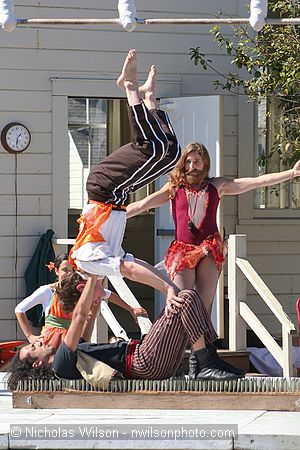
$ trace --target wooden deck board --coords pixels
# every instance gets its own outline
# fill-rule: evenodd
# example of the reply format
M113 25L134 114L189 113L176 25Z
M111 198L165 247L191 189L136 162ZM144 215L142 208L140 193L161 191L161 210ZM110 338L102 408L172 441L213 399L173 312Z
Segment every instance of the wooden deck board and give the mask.
M258 410L281 411L300 411L300 393L256 393L192 392L183 391L179 392L135 392L125 393L87 392L71 390L57 392L33 392L27 391L21 392L13 391L13 408L41 409L64 409L69 408L92 409L164 409L201 410L205 409L216 410Z

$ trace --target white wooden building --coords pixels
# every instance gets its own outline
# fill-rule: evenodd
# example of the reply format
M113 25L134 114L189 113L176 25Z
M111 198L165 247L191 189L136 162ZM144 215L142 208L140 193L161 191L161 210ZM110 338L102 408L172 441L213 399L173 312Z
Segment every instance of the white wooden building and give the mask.
M140 26L130 34L117 25L77 26L59 26L19 27L11 33L0 30L0 129L11 122L20 122L30 130L32 139L29 148L17 156L8 153L0 145L0 342L23 336L17 326L14 314L15 305L24 298L25 287L23 276L41 234L51 227L55 232L55 237L71 237L74 221L84 203L84 180L91 164L124 141L127 131L123 125L124 105L124 94L116 87L115 82L126 54L130 48L137 48L140 80L145 80L151 63L158 66L158 97L171 110L175 98L214 96L212 102L217 108L206 106L198 114L199 123L208 119L208 129L218 133L216 138L220 151L219 174L230 177L257 175L257 152L259 132L258 114L253 104L248 104L245 98L214 90L213 81L218 78L209 68L205 73L190 60L189 49L198 46L209 55L219 72L226 73L232 68L230 61L215 44L207 26L186 25ZM252 193L226 198L222 202L225 235L240 233L247 235L249 260L282 304L287 314L296 322L295 303L300 291L300 209L288 200L288 195L279 199ZM235 0L150 0L135 0L139 17L212 17L222 12L225 17L248 17L247 1ZM17 17L90 18L98 17L108 18L117 17L117 0L16 0L15 12ZM157 229L170 228L160 217L162 213L156 212L156 219L152 213L129 222L128 243L134 230L135 235L133 252L141 250L147 235L149 247L144 258L158 262L164 250L158 246ZM276 320L262 304L255 292L249 288L247 301L274 335L279 329ZM138 286L136 293L147 300L145 304L150 310L155 308L153 296ZM232 33L228 26L225 32Z

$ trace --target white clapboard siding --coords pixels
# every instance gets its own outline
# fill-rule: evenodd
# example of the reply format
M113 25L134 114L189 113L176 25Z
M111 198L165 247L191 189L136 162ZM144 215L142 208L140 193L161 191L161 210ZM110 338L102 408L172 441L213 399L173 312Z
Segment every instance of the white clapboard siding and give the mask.
M279 241L292 241L299 242L300 232L300 225L299 221L291 221L287 224L283 224L281 219L280 222L275 224L269 225L265 224L237 225L236 228L236 232L239 234L246 234L249 241L266 242L274 242L274 246Z
M5 339L6 341L15 340L16 338L16 323L15 319L0 319L0 327L2 339L3 340ZM6 312L5 307L1 308L1 304L0 303L0 308Z
M151 13L151 17L155 16L152 14L166 15L169 17L187 17L193 15L200 14L204 17L219 14L220 10L229 15L234 16L238 13L239 0L226 0L226 5L221 0L211 0L209 3L204 1L195 2L195 0L170 0L162 2L159 0L152 0L149 4L149 0L140 0L136 3L137 13L147 12L147 14ZM17 0L15 3L16 7L16 11L28 12L29 10L38 11L41 17L41 12L44 11L56 13L56 17L62 17L57 14L66 12L71 18L70 14L74 14L78 11L81 11L81 14L88 14L90 9L93 13L100 12L106 15L108 13L116 13L112 18L118 16L117 11L117 3L111 0L85 0L84 4L81 0L72 0L72 3L64 1L54 0L35 1Z
M14 171L15 165L15 159L10 155L6 153L1 153L0 156L0 173L1 175L6 174L10 174Z
M15 193L15 182L14 178L12 174L1 174L1 195L8 196L6 195L11 195ZM0 214L5 214L5 211L1 211Z
M18 91L18 95L14 95L16 91L12 90L6 90L1 92L0 93L0 101L1 105L5 106L5 110L8 111L44 112L51 111L51 92L38 92Z
M11 301L11 299L0 299L0 308L5 310L6 312L6 318L4 319L15 322L15 314L14 310L15 310L16 303ZM1 323L1 318L0 320L0 325Z
M247 251L248 255L265 255L267 254L277 256L284 254L300 254L300 241L290 240L288 234L282 241L270 242L265 242L261 243L254 241L248 241L247 246Z
M32 256L33 251L35 248L40 237L39 235L25 236L17 236L18 254L19 257L28 257ZM15 254L16 236L0 236L0 258L5 257L9 257L14 258ZM1 290L2 288L2 282L1 284Z
M29 194L33 195L40 194L51 194L52 190L52 179L51 175L47 174L43 174L41 175L33 173L34 174L18 174L18 194Z
M23 153L18 156L18 174L30 174L34 173L39 174L52 174L52 161L51 154L45 154L35 155L28 153Z
M5 195L1 194L0 197L0 216L9 216L9 215L13 216L15 214L16 210L15 196L13 195ZM3 236L2 231L1 229L1 236ZM1 218L1 222L2 222L2 217ZM2 224L1 223L1 228L2 228Z
M52 197L49 195L19 195L18 200L19 198L18 205L18 214L25 216L32 215L30 216L39 215L48 215L52 208Z
M18 207L18 214L27 216L30 215L43 215L48 214L52 207L52 199L51 195L34 195L31 194L27 195L18 195L18 199L17 203ZM16 210L16 199L15 195L6 195L0 194L0 216L12 216L14 217ZM1 236L3 236L3 226L2 217L1 218Z
M161 32L151 33L151 41L149 37L149 33L152 29L147 28L147 34L142 28L138 28L134 33L128 33L125 40L121 38L125 36L123 29L119 27L113 30L108 27L103 27L87 26L83 29L74 26L67 28L68 35L66 40L66 27L34 29L25 29L18 28L15 33L4 33L2 41L3 47L8 48L26 49L35 48L40 51L49 50L87 50L102 53L115 50L119 47L119 52L127 52L130 46L136 46L138 40L138 49L141 49L142 54L151 50L155 54L159 47L159 53L175 55L179 53L187 54L190 48L200 45L204 51L213 55L223 55L222 51L217 45L212 38L206 37L210 27L205 26L200 28L193 26L187 35L184 28L178 29L178 26L168 27L167 32L163 33L163 40ZM118 37L118 47L116 45L116 37ZM180 40L177 38L180 34Z
M3 108L4 104L0 113L0 124L5 125L8 123L15 121L21 122L28 126L31 132L51 132L52 128L51 113L49 112L37 112L19 111L21 112L5 111Z
M89 49L74 51L62 50L32 49L14 48L10 49L4 48L0 51L2 56L8 66L15 70L19 67L21 59L24 69L38 70L42 67L50 72L55 71L77 71L86 75L86 67L89 67L89 72L100 74L108 70L116 74L120 72L120 60L127 54L128 44L125 51L119 52L120 44L116 43L114 48L105 52L101 52L96 56L94 51ZM198 74L201 69L193 64L190 59L188 47L182 54L157 53L152 50L150 59L148 53L144 53L140 50L138 45L136 45L139 56L140 64L142 71L147 72L151 63L155 63L159 68L161 77L165 73L178 74ZM214 58L215 65L223 68L228 71L232 68L229 58L224 55L216 55ZM218 78L212 70L208 70L208 74L212 75L212 81ZM215 89L212 85L211 94L216 93ZM105 65L100 63L105 60Z
M8 297L13 304L14 304L14 300L12 298L13 294L14 294L16 282L16 278L11 276L13 275L11 274L10 273L10 277L0 277L1 286L0 293L0 299L8 299Z
M49 78L49 72L42 70L32 70L32 68L19 70L6 67L0 69L1 77L1 90L4 91L8 90L21 92L22 91L30 91L34 92L43 91L50 93L51 87L51 82ZM1 39L3 34L1 33ZM3 50L1 49L1 55Z

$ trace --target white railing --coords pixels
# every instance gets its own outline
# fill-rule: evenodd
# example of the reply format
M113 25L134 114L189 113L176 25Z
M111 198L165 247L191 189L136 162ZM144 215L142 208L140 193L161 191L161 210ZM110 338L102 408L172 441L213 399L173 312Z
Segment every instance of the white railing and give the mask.
M254 332L277 361L283 370L283 376L288 377L293 376L292 351L292 337L291 332L296 328L284 311L282 306L252 267L246 257L246 235L230 235L229 239L228 258L228 283L229 305L229 350L235 351L240 350L246 350L246 338L247 324ZM282 346L281 348L265 327L245 302L247 296L246 285L247 279L251 284L282 325Z

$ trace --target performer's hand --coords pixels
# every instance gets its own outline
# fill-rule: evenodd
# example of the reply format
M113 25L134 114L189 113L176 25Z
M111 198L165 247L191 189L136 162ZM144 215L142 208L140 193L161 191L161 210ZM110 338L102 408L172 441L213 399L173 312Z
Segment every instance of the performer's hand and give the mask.
M94 291L94 298L100 298L100 299L104 298L105 294L104 288L102 284L102 281L104 280L97 279L97 280Z
M40 342L43 340L43 336L41 335L36 335L30 334L32 335L27 336L28 341L32 344Z
M91 309L95 309L99 307L102 301L102 298L100 297L96 298L95 297L92 303L91 308Z
M165 313L168 318L172 314L177 314L179 309L181 308L184 302L184 299L177 296L173 287L169 287L168 290L166 300Z
M149 317L147 312L144 308L140 307L132 307L131 309L131 313L136 323L137 321L138 316L147 317L147 318Z
M299 177L300 175L300 159L294 166L292 170L293 170L293 178L295 177Z

